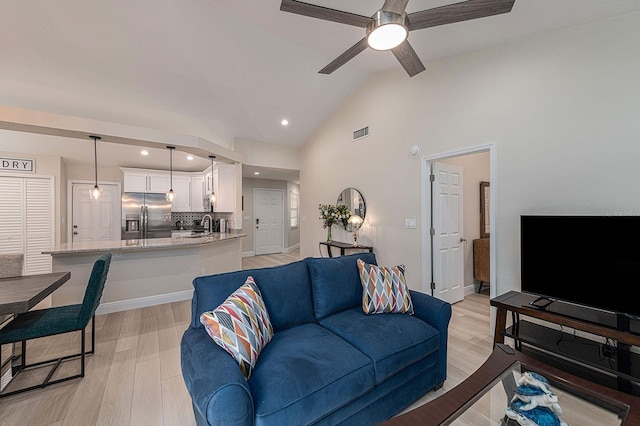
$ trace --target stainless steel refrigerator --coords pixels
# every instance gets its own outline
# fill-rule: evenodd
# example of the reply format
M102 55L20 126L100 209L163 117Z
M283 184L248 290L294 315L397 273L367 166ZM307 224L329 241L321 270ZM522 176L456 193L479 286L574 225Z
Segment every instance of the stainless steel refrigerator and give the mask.
M132 239L161 238L171 237L171 203L166 200L165 194L151 193L132 193L128 192L122 194L122 218L121 239L125 240Z

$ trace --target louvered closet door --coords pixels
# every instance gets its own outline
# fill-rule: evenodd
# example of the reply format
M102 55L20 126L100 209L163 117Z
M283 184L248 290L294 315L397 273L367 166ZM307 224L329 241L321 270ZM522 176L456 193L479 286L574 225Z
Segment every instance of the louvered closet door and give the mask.
M24 274L48 273L52 271L51 256L41 254L41 252L50 249L53 239L53 179L49 177L27 177L29 178L0 176L0 252L21 252L25 254L24 265Z
M0 253L19 252L23 252L24 248L23 234L24 224L24 178L0 176Z
M25 274L29 274L47 273L52 271L52 259L50 254L41 254L42 251L50 250L53 239L53 180L50 178L25 178L25 233L26 237L25 242Z

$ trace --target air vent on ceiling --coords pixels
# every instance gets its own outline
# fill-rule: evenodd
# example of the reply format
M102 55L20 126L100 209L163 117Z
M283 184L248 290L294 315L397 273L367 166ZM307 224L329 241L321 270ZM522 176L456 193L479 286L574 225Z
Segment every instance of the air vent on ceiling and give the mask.
M362 128L353 132L353 141L369 136L369 126Z

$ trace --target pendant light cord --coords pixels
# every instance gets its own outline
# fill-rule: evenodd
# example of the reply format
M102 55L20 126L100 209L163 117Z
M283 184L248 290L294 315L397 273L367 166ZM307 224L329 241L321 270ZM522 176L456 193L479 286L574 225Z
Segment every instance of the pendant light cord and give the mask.
M95 183L96 187L98 185L97 176L97 140L102 138L98 136L90 136L94 141L94 159L95 179Z

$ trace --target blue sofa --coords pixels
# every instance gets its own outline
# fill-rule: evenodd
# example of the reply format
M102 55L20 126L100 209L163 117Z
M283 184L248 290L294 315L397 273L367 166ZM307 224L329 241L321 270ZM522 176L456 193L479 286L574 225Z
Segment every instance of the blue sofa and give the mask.
M451 305L423 293L411 291L415 314L364 314L362 307L362 290L356 262L359 258L370 264L376 264L375 254L361 253L333 258L308 258L285 265L199 277L193 281L192 320L181 341L181 367L186 386L191 397L197 425L367 425L388 419L426 393L441 387L446 377L448 327L451 315ZM216 308L249 277L253 276L261 292L274 329L274 336L260 354L249 380L245 379L233 357L213 341L199 321L200 313Z

